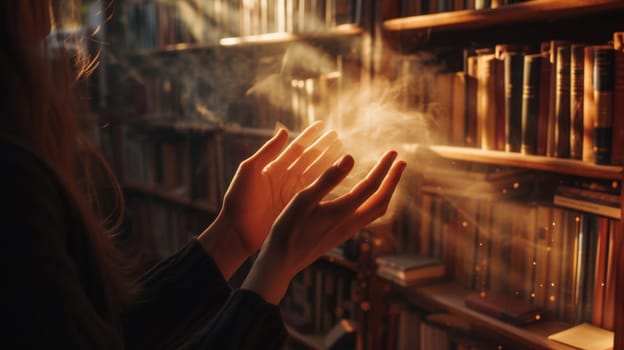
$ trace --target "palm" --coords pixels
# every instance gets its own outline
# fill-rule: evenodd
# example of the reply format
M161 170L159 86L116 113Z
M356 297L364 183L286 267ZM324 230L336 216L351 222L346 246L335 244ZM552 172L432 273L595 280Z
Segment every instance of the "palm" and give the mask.
M326 133L319 137L322 132L321 124L314 124L305 130L287 147L283 149L285 142L272 139L252 157L242 163L234 177L224 199L223 213L238 234L241 242L250 254L257 251L266 237L274 221L296 193L316 179L322 172L334 159L339 144L334 133Z

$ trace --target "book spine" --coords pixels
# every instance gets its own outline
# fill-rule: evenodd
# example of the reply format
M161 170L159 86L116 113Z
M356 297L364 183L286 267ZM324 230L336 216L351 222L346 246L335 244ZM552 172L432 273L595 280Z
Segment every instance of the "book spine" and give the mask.
M533 55L526 55L524 58L524 69L523 73L521 119L522 123L521 127L522 133L521 153L525 154L537 154L537 149L539 110L540 82L540 73L543 57L537 53Z
M595 162L594 146L594 124L596 117L596 108L594 98L594 77L593 73L594 59L594 46L586 46L584 50L584 61L583 94L584 95L583 102L583 156L582 160L586 162L593 163Z
M555 87L556 91L555 100L555 151L554 156L560 158L570 158L570 46L566 45L557 47L556 62L556 74Z
M570 158L579 160L583 158L583 106L584 62L584 45L571 45L570 72L570 115L571 121L570 144Z
M617 275L616 271L618 254L617 249L622 246L622 234L621 236L622 228L620 220L611 220L610 227L607 260L604 305L604 309L602 323L602 328L609 330L613 330L614 328L616 310L615 302Z
M614 58L614 86L613 109L613 134L612 141L611 164L618 165L624 165L624 32L616 32L613 36Z
M509 152L520 152L522 141L522 119L523 83L524 53L509 52L504 57L504 70L505 112L505 150Z
M504 50L497 55L497 48L504 45L497 45L495 48L495 59L493 60L494 70L493 80L494 80L493 94L492 94L494 101L494 136L495 140L494 149L504 151L506 146L506 116L505 111L506 97L505 74L505 69L504 56L507 52L508 48L504 47L501 49Z
M478 56L478 67L477 106L477 134L478 144L481 149L488 150L496 150L496 104L495 95L496 85L495 81L496 75L496 57L492 54L484 54Z
M570 318L568 311L568 306L572 295L571 291L573 283L572 264L574 244L574 234L576 213L570 210L562 210L561 229L564 234L562 235L561 240L562 249L560 262L561 266L559 295L557 297L558 308L557 317L561 320L569 322Z
M455 72L453 75L453 96L451 106L452 112L451 145L465 146L465 128L466 130L465 121L465 111L466 88L467 78L465 72Z
M610 164L611 152L611 145L613 114L613 92L614 84L613 80L614 52L612 46L596 46L594 53L594 67L593 71L594 79L594 98L596 106L596 119L594 123L594 132L595 164Z
M492 201L487 200L479 201L479 210L477 234L475 248L475 289L478 291L487 291L489 288L490 258L491 244L492 210Z
M550 250L549 248L552 229L552 208L541 204L537 209L537 228L535 240L535 258L534 262L535 270L535 277L533 285L533 303L541 307L545 307L547 299L548 278Z
M537 144L537 155L547 155L548 140L549 132L549 117L550 101L551 71L552 67L547 56L542 54L540 70L539 87L539 93L538 97L539 105L538 121Z
M478 56L469 56L466 60L466 81L465 88L466 86L465 111L465 145L471 147L478 147L477 138L477 90L478 82L477 78Z
M514 296L527 301L529 300L523 287L523 283L526 275L530 269L527 263L527 256L530 249L527 245L527 226L526 217L524 214L528 213L529 208L525 205L515 203L511 203L510 212L522 214L510 216L511 226L510 232L511 238L511 245L509 263L510 261L510 271L508 281L510 293Z
M606 280L607 260L608 247L609 221L607 218L602 217L598 218L597 242L595 252L594 272L593 287L592 314L591 323L598 327L602 327L603 314L604 310Z
M541 52L548 56L548 59L550 67L549 71L550 73L549 96L548 109L548 127L546 155L552 157L556 156L556 132L557 128L556 117L557 86L558 74L559 70L557 64L557 55L558 47L568 44L564 41L552 40L551 41L543 42L541 46Z
M560 208L551 208L552 212L550 228L550 235L547 248L549 257L549 267L547 276L546 293L546 309L552 315L558 314L560 307L559 298L561 289L562 277L562 258L564 249L563 242L563 238L565 234L564 215L564 209Z

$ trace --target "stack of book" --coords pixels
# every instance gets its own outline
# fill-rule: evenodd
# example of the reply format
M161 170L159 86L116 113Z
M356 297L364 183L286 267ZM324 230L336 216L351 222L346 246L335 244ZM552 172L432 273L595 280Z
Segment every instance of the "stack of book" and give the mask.
M455 162L451 165L433 163L423 170L423 177L422 192L433 193L477 199L517 198L531 194L534 188L535 176L533 172L518 168L508 167L501 167L484 164L464 164L460 162Z
M575 187L562 184L557 187L553 200L554 204L562 207L579 210L608 217L614 219L620 219L621 215L620 202L620 194L614 193Z
M406 254L399 254L397 255L388 255L380 256L376 258L378 276L384 278L402 286L406 286L413 285L426 280L444 277L445 273L445 266L441 261L435 258L427 256Z

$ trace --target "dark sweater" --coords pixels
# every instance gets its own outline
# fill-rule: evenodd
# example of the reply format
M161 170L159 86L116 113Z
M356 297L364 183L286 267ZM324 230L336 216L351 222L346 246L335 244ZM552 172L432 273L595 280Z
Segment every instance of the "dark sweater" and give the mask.
M99 262L92 248L79 213L49 166L25 149L0 141L0 156L2 167L0 179L3 206L0 210L1 244L0 276L2 280L0 316L3 320L0 348L113 349L163 349L167 348L202 349L279 349L286 334L277 307L266 302L255 293L244 290L232 291L215 264L195 240L191 240L185 247L150 270L140 281L143 292L135 303L121 312L115 311L110 304Z

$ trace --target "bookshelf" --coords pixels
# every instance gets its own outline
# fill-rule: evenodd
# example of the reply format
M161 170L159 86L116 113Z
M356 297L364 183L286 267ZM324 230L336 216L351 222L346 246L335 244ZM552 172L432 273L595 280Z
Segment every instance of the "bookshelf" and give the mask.
M435 115L438 135L432 138L432 144L417 146L424 174L428 165L443 163L456 170L471 164L477 167L511 168L535 174L535 186L530 195L514 197L497 196L472 198L459 188L449 192L444 187L422 186L422 192L415 189L412 206L405 209L408 217L393 238L401 249L416 254L436 255L444 261L449 271L444 279L404 288L379 277L371 280L381 292L372 303L382 309L372 317L377 324L395 324L391 330L379 330L372 340L372 348L381 349L417 341L415 348L427 348L427 334L422 332L428 314L444 314L460 319L472 329L468 337L487 341L484 348L523 349L571 349L575 348L547 339L550 335L585 321L614 332L614 349L624 349L623 265L621 220L553 204L551 191L566 181L603 183L616 198L621 213L623 169L619 158L620 149L613 149L611 162L598 162L590 157L574 159L558 151L557 142L543 128L544 152L509 150L509 114L509 105L513 87L505 60L514 55L540 54L556 69L563 67L558 60L564 49L544 50L544 43L589 46L604 44L612 49L613 34L623 30L624 1L587 1L540 0L515 2L496 1L486 2L493 6L479 9L454 6L484 2L422 1L413 2L380 0L379 33L380 62L375 73L382 78L389 75L404 86L406 113L426 113L430 106L440 102L446 109ZM516 326L465 305L465 298L474 291L485 293L501 292L543 307L544 318L530 325ZM560 81L561 70L554 70L550 78L540 77L542 83L547 79L558 87L539 87L553 93L535 97L546 104L543 110L552 110L550 120L539 127L553 130L552 114L560 118L561 105L572 101L558 99L566 93L578 94L578 87L560 88L571 82ZM577 277L567 278L567 263L579 250L562 242L573 238L579 220L594 222L581 230L594 241L584 248L586 265ZM405 81L400 74L430 70L437 76L450 76L450 84L444 80ZM470 342L452 340L453 328L447 327L440 341L452 344L450 348L470 348ZM488 54L494 59L485 76L478 73L476 64ZM606 254L611 263L610 282L606 282L601 265ZM514 286L516 275L534 274L523 287ZM434 97L420 96L419 83L437 91ZM606 235L609 226L611 252L605 252L599 243ZM480 136L484 129L478 129L476 143L471 128L491 128L488 142ZM614 311L603 309L603 290L611 292L609 307ZM608 76L619 80L622 68L615 63ZM572 317L568 310L572 304L587 309ZM409 336L404 323L413 320L412 330L422 336ZM513 257L521 250L529 251L522 264ZM570 293L586 294L575 302L565 302ZM525 246L536 239L535 250L514 245L522 239ZM588 74L584 73L585 84L582 90L593 92L593 81L587 85ZM620 109L612 115L614 124L624 119ZM387 305L388 300L399 300L400 312ZM486 97L486 102L468 102L478 94ZM586 108L581 114L588 120L595 117ZM413 184L441 181L425 177ZM465 133L456 139L453 128L458 127ZM451 172L447 176L471 176L475 174ZM592 108L586 93L580 99ZM421 63L425 56L438 64ZM538 94L522 85L520 91ZM582 136L585 143L594 142L592 137ZM458 85L463 99L455 99ZM477 236L465 236L473 227ZM473 126L469 124L472 117L479 118ZM489 115L482 109L492 105ZM594 125L582 125L584 132Z
M174 251L193 235L200 233L218 212L224 192L239 164L274 134L276 125L286 127L292 139L309 123L321 117L330 107L327 102L340 94L340 89L355 83L365 74L362 57L371 2L366 0L307 1L251 0L229 1L126 0L115 2L115 12L107 24L107 42L111 42L103 59L108 89L106 96L107 125L102 130L104 148L121 180L127 203L125 242L129 250L147 266ZM282 305L284 312L294 315L287 326L290 334L288 348L336 349L336 341L346 341L335 334L336 326L344 323L352 327L348 347L366 348L363 332L360 328L365 314L359 312L359 304L367 293L361 268L366 255L359 252L359 239L354 239L327 253L296 279ZM249 265L249 260L231 280L233 287L240 283ZM357 73L343 80L343 69Z
M553 222L569 228L575 220L587 220L587 229L604 238L581 241L594 247L591 259L602 261L613 314L606 327L615 332L615 350L624 350L624 260L621 221L555 205L547 194L565 181L580 186L593 186L618 196L621 209L624 164L597 164L592 161L506 151L500 147L501 128L496 130L496 147L480 147L474 141L436 133L470 129L465 110L472 107L464 101L444 100L440 91L457 91L454 84L467 80L467 61L481 49L493 49L500 44L527 46L527 52L540 52L542 41L563 40L593 44L608 44L614 32L623 31L624 0L532 0L503 5L506 1L489 1L501 5L495 8L474 9L478 1L379 0L345 2L353 15L323 28L289 25L287 20L272 30L267 18L258 13L258 28L254 28L254 11L225 19L213 35L193 37L193 32L160 33L136 27L154 20L142 7L146 4L175 4L171 1L119 1L116 9L119 20L110 23L110 33L120 47L108 47L105 58L107 77L107 126L100 136L121 178L129 203L132 231L141 238L157 224L160 228L147 244L160 255L166 254L202 228L217 212L224 189L239 163L272 135L276 121L289 128L292 138L309 122L338 107L334 98L348 87L365 89L379 81L400 80L400 97L410 100L400 105L406 115L426 114L436 104L433 142L407 146L414 162L425 170L432 159L442 160L456 168L467 166L505 168L532 174L531 191L515 197L472 197L418 186L432 179L408 177L407 201L401 203L387 232L377 232L371 226L345 245L328 252L317 263L294 281L283 306L300 314L288 327L292 348L325 349L327 332L346 314L356 327L355 350L398 349L409 341L391 325L402 324L402 329L429 337L414 346L423 350L468 347L472 340L503 348L572 349L549 340L547 336L582 320L589 321L586 309L573 318L563 305L546 307L554 315L529 326L517 327L467 307L463 301L469 293L482 288L489 275L475 274L467 256L478 251L468 243L465 229L490 221L492 234L487 237L488 254L530 262L530 256L511 254L518 242L495 225L503 225L519 237L537 240L543 227ZM376 276L375 256L388 253L388 248L437 256L451 269L444 280L403 288ZM331 64L316 68L306 55L285 59L290 49L304 45L322 53ZM451 316L470 328L470 333L457 336L454 329L428 319L432 315ZM562 261L576 255L563 245L553 248L558 260L550 271L569 275ZM257 96L250 92L266 79L283 79L281 88L268 90L276 95ZM387 305L389 300L398 300L402 308L421 321L412 327ZM536 246L534 259L541 265L550 259L550 247ZM407 4L437 4L421 14L406 13ZM453 76L452 87L437 88L436 74ZM557 297L572 289L571 283L586 283L567 275ZM437 94L421 97L411 84L419 83ZM567 231L552 229L548 233L563 241ZM502 281L485 286L511 293ZM548 273L540 270L529 278L533 284ZM245 1L263 6L284 3L277 1ZM503 270L495 269L490 273L506 282ZM212 14L213 8L197 8L192 13ZM611 248L597 253L606 236ZM420 69L434 72L418 82ZM426 53L428 63L411 68ZM128 10L145 21L131 22ZM454 239L466 246L448 248ZM287 99L286 104L275 103L275 96ZM499 102L504 85L497 85ZM214 6L224 5L223 0L214 0ZM593 269L589 262L581 274ZM505 265L512 271L517 261ZM313 3L337 4L339 0ZM549 218L537 224L539 215Z

